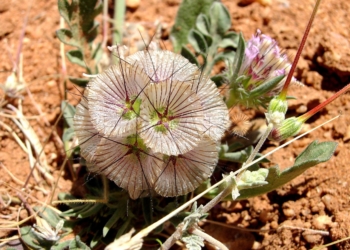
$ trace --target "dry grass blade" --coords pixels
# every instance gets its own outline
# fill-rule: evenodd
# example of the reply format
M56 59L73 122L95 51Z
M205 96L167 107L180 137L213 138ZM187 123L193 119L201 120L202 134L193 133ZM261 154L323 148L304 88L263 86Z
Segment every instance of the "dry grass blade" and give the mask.
M37 161L37 168L50 184L54 182L54 178L53 177L49 172L49 167L47 162L47 158L44 152L44 149L37 135L32 127L21 111L10 104L8 104L7 107L16 113L17 119L13 118L11 119L19 128L30 142L38 158Z

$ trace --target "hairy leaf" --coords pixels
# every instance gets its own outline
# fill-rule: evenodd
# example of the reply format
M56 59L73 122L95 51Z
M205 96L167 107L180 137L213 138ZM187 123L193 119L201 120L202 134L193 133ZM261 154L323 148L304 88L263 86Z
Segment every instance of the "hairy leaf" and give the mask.
M127 205L126 200L122 200L121 203L118 204L118 206L113 214L109 219L103 228L103 237L107 237L106 236L111 228L117 223L119 219L124 217L127 214L126 207L127 209Z
M84 78L79 78L69 77L69 80L73 83L81 87L86 87L87 83L88 85L89 80Z
M81 241L80 237L78 235L75 237L76 238L72 240L69 245L69 249L84 249L88 250L90 249L85 243Z
M67 57L71 62L76 64L82 67L85 67L86 65L84 59L83 52L82 54L81 50L71 50L66 53Z
M183 0L178 10L174 26L172 28L170 36L172 42L174 47L174 51L177 52L181 51L182 46L187 44L188 40L188 34L191 28L193 28L195 25L197 17L200 13L208 14L210 7L214 0Z
M337 146L337 142L323 142L319 143L316 141L314 141L297 157L294 165L288 168L281 172L278 166L273 167L269 169L269 174L266 180L268 184L263 186L250 189L241 190L238 199L239 200L245 199L266 193L276 189L290 181L300 175L304 172L309 168L314 166L318 164L329 160L332 156Z
M67 29L60 29L56 31L56 34L58 38L62 43L76 47L80 47L80 43L73 38L73 35L71 31Z
M275 77L270 80L265 82L252 90L249 94L252 97L257 97L265 94L275 88L281 80L285 77L284 75L280 75L280 76Z
M193 29L191 29L188 36L188 40L189 42L193 47L197 53L203 52L201 53L207 53L208 47L207 43L205 39L202 34L198 31Z
M232 79L230 79L231 83L235 82L236 79L238 75L239 69L240 69L243 62L245 50L245 42L243 37L241 33L240 33L238 37L238 45L234 62L232 68L233 66L234 71Z
M214 2L211 7L209 12L210 18L210 22L211 28L210 26L211 33L210 31L211 34L215 33L221 36L223 36L229 29L231 25L230 15L228 10L222 3L218 2Z
M72 128L73 126L73 118L75 114L75 107L67 102L68 101L63 100L61 103L61 109L63 112L63 116L68 126L68 127Z
M185 57L187 59L192 63L197 65L198 67L199 65L199 63L196 57L187 47L183 46L181 49L181 55Z
M196 20L196 28L203 34L207 36L210 36L209 32L210 28L210 25L209 20L207 16L201 13L202 14L199 14Z
M237 48L238 44L238 42L239 38L237 33L235 32L227 32L222 38L222 39L218 45L218 47L223 48L229 48L227 47Z

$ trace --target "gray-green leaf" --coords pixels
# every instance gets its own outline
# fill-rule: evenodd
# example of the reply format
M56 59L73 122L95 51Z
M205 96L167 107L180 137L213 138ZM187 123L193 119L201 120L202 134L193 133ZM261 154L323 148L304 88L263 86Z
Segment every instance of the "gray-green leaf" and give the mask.
M239 200L245 199L259 195L272 191L285 184L300 175L309 168L314 166L318 164L329 160L332 156L337 146L337 142L323 142L319 143L316 141L314 141L298 156L293 166L288 168L281 172L280 171L278 166L273 167L269 168L269 172L268 176L265 180L269 183L263 186L249 189L241 190L238 199Z
M211 32L209 33L213 34L215 33L220 35L221 36L222 36L228 31L231 26L231 18L228 10L222 3L218 2L214 2L211 7L210 10L209 14L210 18Z
M198 67L199 65L199 63L196 57L187 47L183 46L181 49L181 55L185 57L187 59L192 63L197 65Z
M81 78L69 77L69 80L73 83L81 87L86 87L87 83L88 85L89 80L84 78Z
M76 41L73 37L73 35L71 31L67 29L60 29L56 31L56 34L58 38L62 43L76 47L79 47L80 45L80 43Z
M222 48L226 48L230 47L237 48L238 44L238 40L239 38L237 33L235 32L229 32L227 33L226 33L218 45L218 47Z
M188 40L189 42L193 47L197 53L207 53L208 47L207 43L203 35L198 31L194 29L191 29L188 36Z
M73 106L66 101L64 99L61 103L61 109L63 112L63 116L68 126L68 127L72 128L73 126L73 118L75 114L75 110L74 106Z
M181 50L182 46L187 44L188 40L187 41L189 30L194 27L195 27L197 16L201 13L208 15L210 7L214 0L183 0L178 10L174 26L173 26L170 34L170 38L173 44L175 53Z
M206 15L202 14L199 14L196 20L196 27L201 33L205 35L210 36L209 31L210 33L210 24L208 19Z
M81 50L71 50L66 53L68 59L73 63L85 68L86 66L86 62L85 64L83 53L82 54Z

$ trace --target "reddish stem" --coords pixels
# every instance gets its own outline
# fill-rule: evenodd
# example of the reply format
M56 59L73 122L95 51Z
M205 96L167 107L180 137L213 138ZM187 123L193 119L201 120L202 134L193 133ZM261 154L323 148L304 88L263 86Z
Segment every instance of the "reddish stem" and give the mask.
M314 8L311 16L307 26L304 33L302 40L300 44L296 55L294 59L293 63L289 72L283 88L280 95L280 98L284 100L286 99L287 91L292 78L299 59L305 44L310 30L314 19L321 1L322 0L317 0L316 4Z
M350 84L346 85L346 86L331 97L311 110L304 114L298 117L298 119L302 122L304 122L312 116L318 112L341 95L343 94L350 89Z

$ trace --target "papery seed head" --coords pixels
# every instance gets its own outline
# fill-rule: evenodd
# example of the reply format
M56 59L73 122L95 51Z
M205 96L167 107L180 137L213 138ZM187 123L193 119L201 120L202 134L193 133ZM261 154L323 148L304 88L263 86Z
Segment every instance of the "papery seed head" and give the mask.
M126 60L128 62L143 69L152 81L156 83L171 79L185 82L190 80L193 78L193 74L197 72L197 67L182 56L174 53L170 51L162 50L156 50L148 49L150 50L140 51L127 57Z
M205 129L205 135L208 136L214 140L220 140L224 133L228 128L230 124L229 116L227 107L214 82L208 77L200 76L193 80L191 88L196 94L200 101L204 115L204 121L203 125Z
M77 106L76 128L82 140L93 132L99 140L93 141L91 155L85 154L86 158L90 157L92 162L88 164L88 169L93 172L103 174L113 181L120 187L128 191L131 198L135 199L154 192L164 196L173 196L185 194L192 191L202 182L210 176L218 160L217 142L222 136L229 124L228 110L214 82L208 77L203 75L196 66L181 56L169 51L159 50L153 46L146 51L142 51L126 57L123 52L125 48L117 46L110 48L124 58L116 65L112 66L91 80L88 84L85 99ZM82 152L90 149L82 147ZM83 119L85 123L79 121Z
M81 155L87 162L92 163L94 162L96 149L101 139L101 137L98 132L92 124L91 119L89 112L88 105L88 100L87 98L89 90L85 88L84 94L82 98L80 103L76 106L76 112L73 121L76 136L77 136L80 145L80 149Z
M142 89L149 83L149 79L141 70L136 67L129 66L128 64L122 62L118 65L115 65L109 68L90 81L87 87L89 90L88 100L89 110L91 116L91 120L96 129L102 134L108 136L120 136L136 132L135 131L136 123L136 119L139 115L141 102L140 95L142 93Z
M231 121L232 123L230 127L230 132L241 137L243 137L247 132L251 126L251 124L247 116L236 106L236 107L231 108L229 112Z
M186 153L196 147L203 135L204 131L203 122L204 124L204 116L202 107L198 98L195 93L191 90L191 85L180 81L166 81L151 85L146 88L144 92L143 107L141 111L141 115L142 125L139 133L144 140L146 145L157 152L169 155L177 155Z
M217 142L213 141L209 137L205 137L196 148L184 154L176 156L172 156L164 158L163 169L160 175L155 183L154 190L159 194L166 197L172 197L186 194L193 191L212 174L218 161L218 146Z
M182 56L169 51L154 49L151 50L138 52L126 58L129 63L136 65L144 70L154 84L165 81L175 80L188 83L191 85L191 90L196 94L200 101L205 118L205 120L203 124L205 128L205 134L211 137L215 140L219 140L227 129L229 125L228 109L214 82L209 79L211 78L201 75L201 74L196 65L192 64Z
M131 135L126 137L114 137L101 139L95 154L95 166L91 166L89 170L95 172L106 175L111 180L115 182L120 187L128 191L131 198L134 199L138 199L143 192L151 189L161 172L163 162L162 161L162 155L154 154L151 149L146 148L141 138L137 135Z

